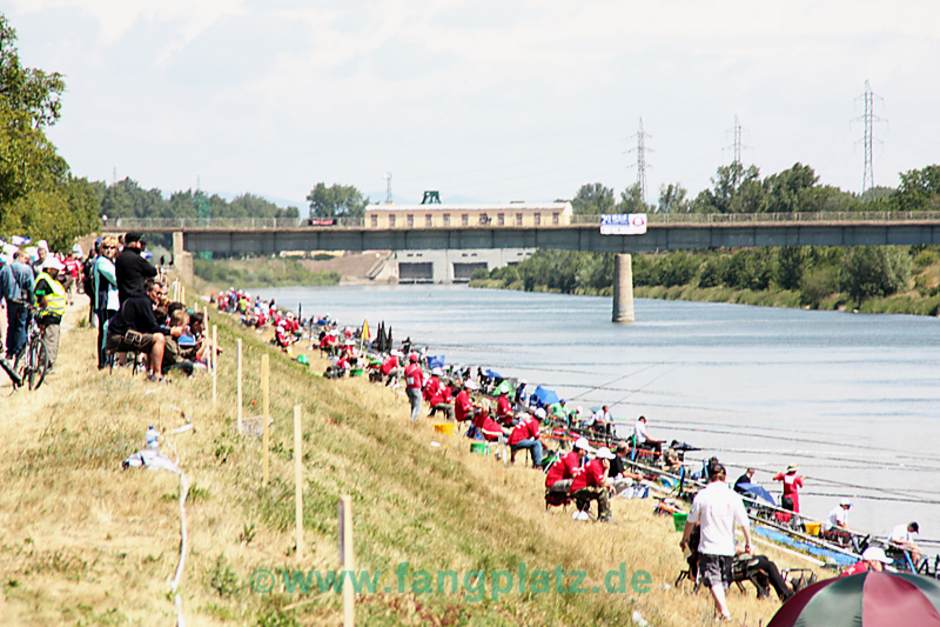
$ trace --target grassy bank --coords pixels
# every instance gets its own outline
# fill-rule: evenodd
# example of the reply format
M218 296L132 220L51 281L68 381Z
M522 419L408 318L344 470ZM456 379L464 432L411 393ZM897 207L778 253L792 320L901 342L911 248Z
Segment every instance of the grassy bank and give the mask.
M240 287L278 287L298 285L313 286L337 285L340 280L340 273L331 271L323 272L312 271L305 267L299 259L258 257L246 259L194 260L194 271L197 276L208 283L220 286L236 285Z
M635 610L654 625L706 624L712 616L708 596L668 588L683 565L671 520L652 516L652 501L616 501L614 525L575 523L568 513L543 511L541 473L470 454L466 441L435 434L429 420L411 426L402 393L354 379L330 383L278 353L272 352L272 393L271 483L261 487L260 441L234 432L234 339L245 341L246 415L259 411L259 355L271 349L263 337L215 315L225 356L219 366L219 405L212 407L205 375L157 386L118 368L113 374L93 371L93 331L75 327L64 334L57 372L39 392L5 397L0 463L6 483L0 499L0 524L7 532L0 547L5 622L17 624L172 624L176 615L166 588L176 566L179 538L176 477L163 471L121 470L120 461L141 446L149 423L165 434L183 422L181 411L191 415L194 431L164 437L163 448L173 450L193 482L188 502L190 550L180 593L189 624L340 624L340 595L287 593L279 579L270 595L251 591L251 575L257 569L296 568L323 570L336 568L337 499L349 493L354 502L357 567L383 570L379 591L357 598L359 624L510 625L630 624ZM489 581L482 600L476 593L415 594L411 579L399 593L393 571L403 561L412 569L517 573L523 563L527 569L584 569L588 593L513 593L494 599ZM307 549L301 564L292 558L294 507L291 407L301 403L304 413L304 521ZM730 592L733 611L749 625L766 624L778 603L756 600L750 587L746 595ZM626 592L603 593L605 573L623 563L627 573ZM639 593L631 589L634 571L650 572L649 590ZM768 551L781 566L802 564ZM311 354L316 372L325 365ZM73 309L68 320L73 324L81 313Z

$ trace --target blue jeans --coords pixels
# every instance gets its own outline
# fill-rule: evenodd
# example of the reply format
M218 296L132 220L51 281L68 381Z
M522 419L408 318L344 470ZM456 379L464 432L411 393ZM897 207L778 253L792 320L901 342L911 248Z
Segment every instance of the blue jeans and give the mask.
M15 358L25 345L27 338L27 316L28 312L26 306L16 303L7 301L7 317L8 323L7 334L7 356L11 359Z
M420 411L422 396L421 390L416 388L407 388L406 392L410 402L411 410L411 420L416 421L419 415Z
M530 438L528 439L522 440L512 446L512 450L523 449L530 449L531 451L534 466L541 467L543 452L541 440Z

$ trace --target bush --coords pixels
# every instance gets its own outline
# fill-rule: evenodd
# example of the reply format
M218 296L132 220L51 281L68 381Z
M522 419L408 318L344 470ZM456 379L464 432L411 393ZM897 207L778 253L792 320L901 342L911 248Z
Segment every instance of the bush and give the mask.
M913 266L917 271L921 271L927 267L936 263L940 262L940 255L935 250L929 249L924 249L917 253L913 260Z
M828 296L837 291L839 279L837 268L830 266L824 266L815 268L803 274L800 285L800 303L818 309L823 300Z
M898 247L857 247L852 250L845 259L840 275L840 288L849 294L857 305L869 298L889 295L906 288L911 275L911 260L906 250Z

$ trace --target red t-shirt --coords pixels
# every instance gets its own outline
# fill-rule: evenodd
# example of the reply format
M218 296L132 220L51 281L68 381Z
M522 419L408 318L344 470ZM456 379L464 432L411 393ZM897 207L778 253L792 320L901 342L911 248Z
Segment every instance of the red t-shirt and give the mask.
M860 561L847 568L840 573L839 577L845 577L857 574L865 573L869 570L868 565L865 561Z
M576 474L580 471L580 460L577 451L571 451L554 463L549 469L547 473L545 485L548 488L558 481L566 479L573 479Z
M497 441L503 433L501 426L487 415L482 415L482 419L479 422L478 428L481 432L487 441Z
M800 512L799 495L799 489L804 486L802 477L795 474L777 473L773 478L774 481L783 481L783 496L792 498L793 503L793 512Z
M573 494L587 487L603 487L607 472L604 467L601 459L595 459L585 465L582 472L575 476L570 487L569 494Z
M382 364L381 369L382 374L386 376L390 374L392 370L398 367L398 360L396 355L392 355Z
M430 400L438 394L440 390L440 379L436 375L432 375L429 379L424 389L424 396L425 400Z
M523 440L531 438L536 439L539 437L539 430L540 424L538 420L534 418L523 422L516 426L511 433L509 439L509 444L512 446Z
M497 415L501 417L506 416L512 416L512 408L510 403L506 395L503 394L498 397L496 407Z
M469 394L466 390L461 390L457 395L455 401L455 416L456 420L461 422L468 419L472 410L472 403Z
M406 380L406 385L408 389L416 389L420 390L423 386L423 372L419 364L415 363L411 363L405 368L404 373Z

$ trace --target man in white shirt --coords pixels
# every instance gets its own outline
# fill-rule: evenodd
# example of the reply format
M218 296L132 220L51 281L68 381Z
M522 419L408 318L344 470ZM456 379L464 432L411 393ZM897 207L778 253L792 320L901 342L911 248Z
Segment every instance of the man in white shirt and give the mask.
M836 541L840 541L850 537L847 521L849 512L852 506L851 500L843 498L836 507L829 512L823 524L822 530L824 537Z
M921 555L917 546L914 540L914 535L919 534L919 524L916 522L911 522L906 525L902 523L893 528L889 537L890 544L905 551L910 551L912 561L916 564L920 561Z
M731 582L731 567L735 552L735 525L741 526L745 539L744 553L751 553L751 540L749 522L742 500L725 482L726 470L722 465L717 464L711 468L710 483L695 496L680 546L684 551L689 545L689 540L693 530L697 525L700 529L700 539L697 551L699 570L714 599L717 614L724 620L731 620L725 597L725 591Z
M641 415L636 421L634 429L634 435L637 447L651 449L661 451L662 444L666 441L655 439L650 437L647 428L647 421L646 417Z

